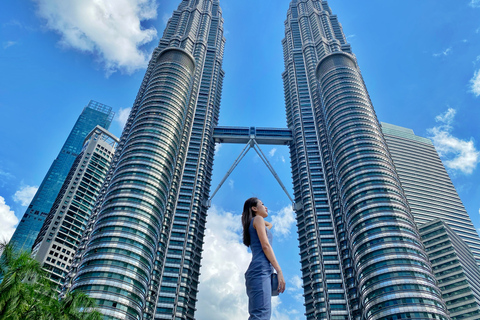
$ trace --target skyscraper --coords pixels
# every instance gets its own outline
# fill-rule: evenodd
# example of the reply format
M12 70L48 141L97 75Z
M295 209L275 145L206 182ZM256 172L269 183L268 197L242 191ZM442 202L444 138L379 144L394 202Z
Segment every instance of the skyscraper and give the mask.
M218 119L223 77L222 64L224 47L223 20L218 0L183 0L169 21L159 45L154 52L120 141L102 206L93 215L93 226L88 228L71 276L74 280L71 289L83 290L97 300L101 312L110 319L193 319L196 299L202 247L215 144L212 135Z
M448 319L447 313L416 227L355 59L336 18L324 0L293 0L288 11L284 41L285 71L283 75L288 126L294 136L290 146L307 319L373 319L377 320L412 319ZM194 319L199 270L214 150L213 128L217 125L223 73L221 69L224 43L221 13L218 0L183 0L169 22L159 46L154 52L119 145L101 204L94 212L75 260L66 288L85 291L96 300L106 319Z
M385 123L382 123L382 129L389 149L415 221L419 226L437 219L444 221L470 248L480 267L480 239L471 220L452 183L449 176L432 143L429 139L414 135L413 130Z
M42 227L32 249L32 256L41 263L42 267L47 271L49 279L59 287L63 284L65 275L67 274L95 203L108 172L118 139L102 127L98 126L87 136L82 150L75 161L55 201L53 206Z
M83 110L76 122L56 159L55 159L15 231L10 241L16 250L25 250L30 251L33 244L64 182L66 177L76 158L83 148L84 138L98 125L106 129L108 129L113 119L114 113L110 107L92 100Z
M480 270L469 247L465 243L442 219L436 219L424 224L420 226L420 232L441 291L452 320L466 319L471 320L480 319Z
M399 180L357 63L336 16L332 12L326 1L310 0L293 0L288 11L285 27L284 51L285 71L283 75L288 126L292 131L294 139L290 147L300 246L302 270L307 319L448 319L447 313Z

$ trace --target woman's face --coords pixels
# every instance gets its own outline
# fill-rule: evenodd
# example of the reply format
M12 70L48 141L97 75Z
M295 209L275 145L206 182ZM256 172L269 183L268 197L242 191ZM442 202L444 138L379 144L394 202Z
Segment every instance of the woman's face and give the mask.
M253 207L252 208L256 215L259 215L265 218L268 216L268 209L263 203L261 200L258 200L257 205Z

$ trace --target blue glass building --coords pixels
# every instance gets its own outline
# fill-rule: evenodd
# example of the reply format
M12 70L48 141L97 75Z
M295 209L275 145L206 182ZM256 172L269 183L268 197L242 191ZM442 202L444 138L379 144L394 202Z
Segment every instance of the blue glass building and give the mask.
M43 225L33 246L31 255L41 264L51 282L59 288L70 267L73 257L86 226L110 167L116 147L119 139L98 125L87 137L82 151L74 163L54 203L52 208Z
M33 199L27 209L10 241L16 250L25 250L30 251L33 244L68 174L76 158L82 150L84 141L88 134L98 125L108 130L114 115L112 108L108 106L95 101L90 101L88 105L82 111L59 154L52 164Z

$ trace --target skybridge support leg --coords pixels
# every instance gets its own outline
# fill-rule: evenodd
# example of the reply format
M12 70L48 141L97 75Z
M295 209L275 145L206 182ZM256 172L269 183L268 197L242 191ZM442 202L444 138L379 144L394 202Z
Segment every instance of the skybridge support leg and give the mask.
M226 180L238 165L248 152L250 150L251 146L251 139L244 148L224 177L219 184L209 199L207 203L207 207L211 207L211 202L213 198L219 190Z
M275 178L289 199L292 203L292 207L295 211L295 205L294 201L288 192L277 173L275 171L273 167L268 160L268 159L262 151L260 147L256 141L254 139L254 145L252 148L254 149L265 164Z
M214 197L219 190L230 175L238 165L248 152L249 150L253 148L259 156L275 178L289 199L292 203L292 207L295 212L296 210L295 203L293 199L289 194L286 188L265 155L262 151L259 145L255 139L251 139L244 148L224 177L219 184L207 202L207 206L211 207L213 197Z

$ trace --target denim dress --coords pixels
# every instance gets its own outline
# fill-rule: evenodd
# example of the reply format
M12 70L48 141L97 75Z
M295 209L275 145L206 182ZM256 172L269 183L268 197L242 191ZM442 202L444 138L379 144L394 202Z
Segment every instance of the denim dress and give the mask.
M249 232L251 241L250 248L252 252L252 260L245 274L246 284L246 289L249 300L249 320L269 320L271 317L271 275L273 272L273 268L263 251L256 229L253 226L253 220L252 218L249 228ZM269 242L272 243L272 234L266 227L266 231Z

